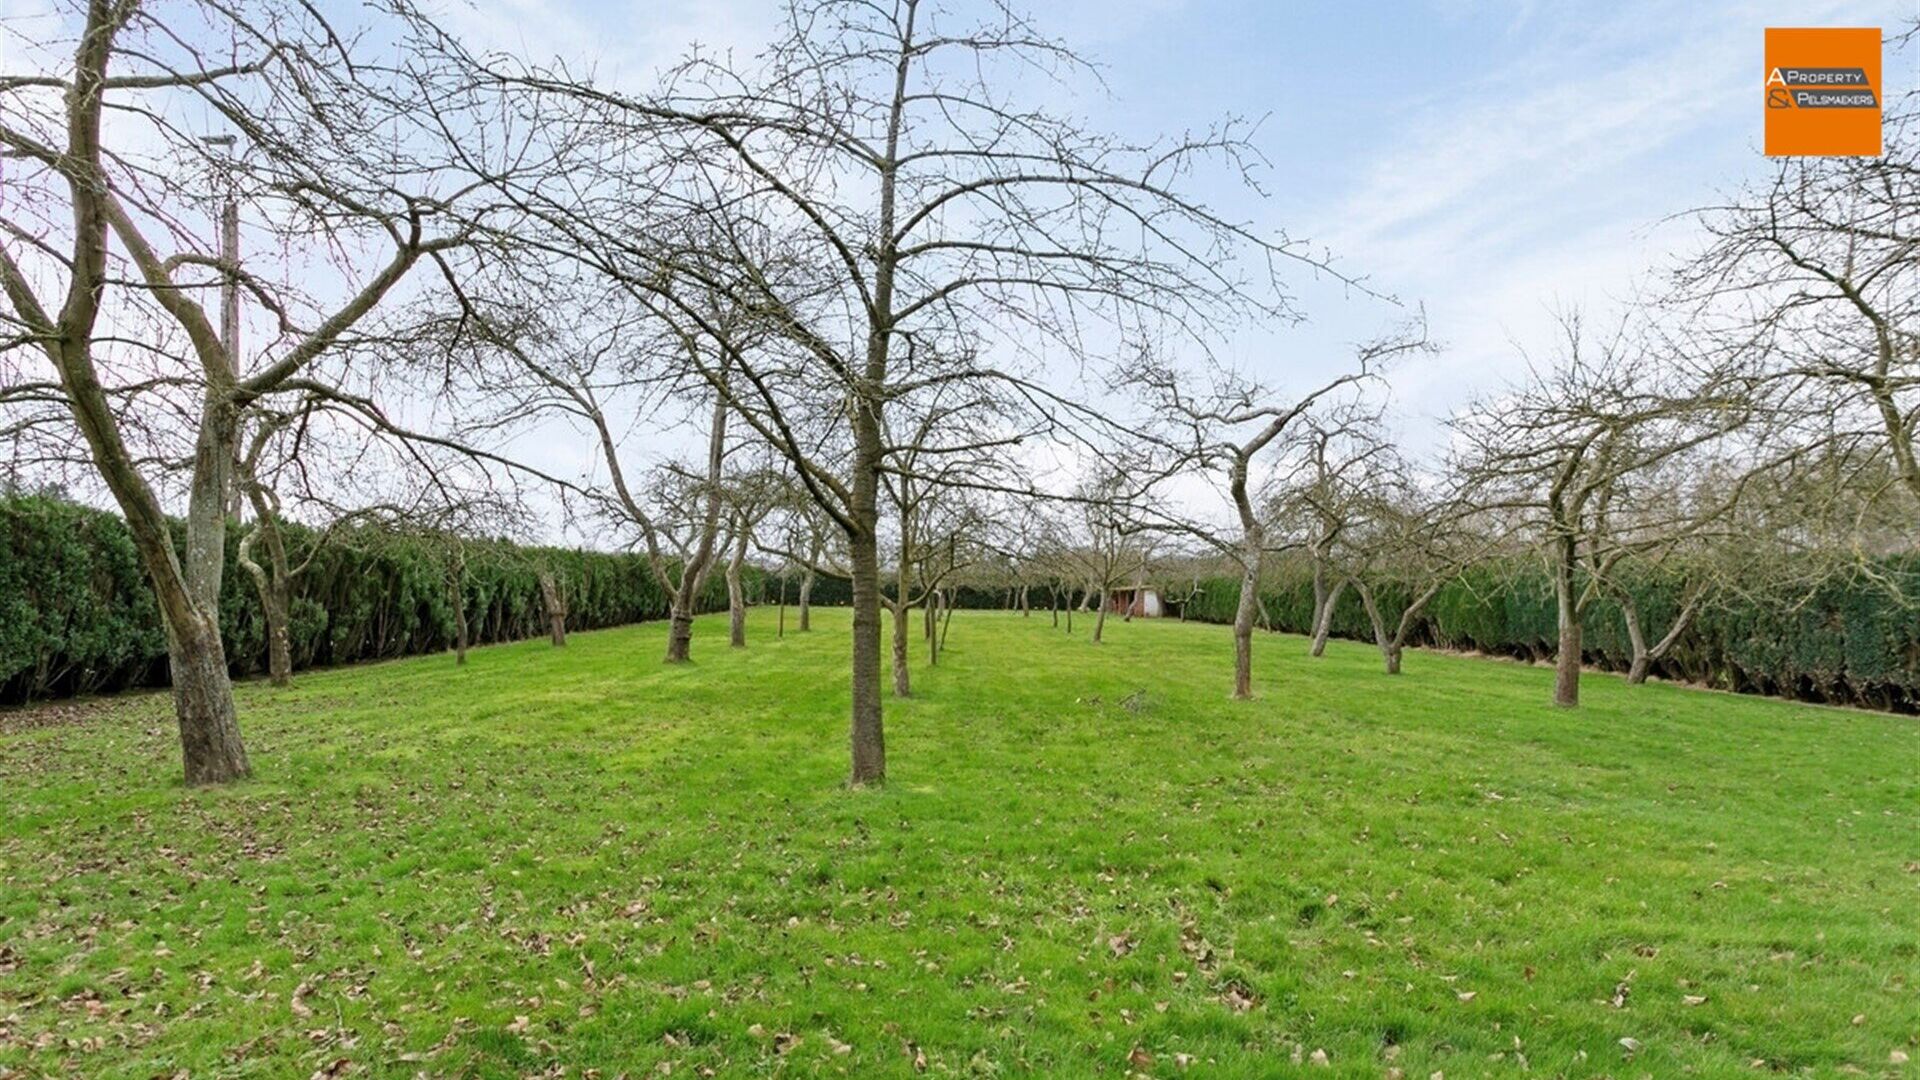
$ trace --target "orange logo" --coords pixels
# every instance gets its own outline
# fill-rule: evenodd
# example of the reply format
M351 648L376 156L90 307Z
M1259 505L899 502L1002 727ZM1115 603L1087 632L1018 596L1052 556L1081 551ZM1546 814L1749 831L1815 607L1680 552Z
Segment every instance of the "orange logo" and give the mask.
M1882 36L1879 28L1767 28L1765 32L1765 153L1770 156L1879 156L1882 152Z

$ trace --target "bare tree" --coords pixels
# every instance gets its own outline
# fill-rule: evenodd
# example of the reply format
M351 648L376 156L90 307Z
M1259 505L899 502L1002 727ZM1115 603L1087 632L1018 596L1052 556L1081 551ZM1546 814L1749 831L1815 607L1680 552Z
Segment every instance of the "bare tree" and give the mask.
M1321 657L1331 632L1334 613L1349 583L1348 576L1334 570L1334 552L1369 500L1379 499L1398 477L1395 467L1401 464L1381 426L1378 410L1348 409L1329 417L1307 415L1298 440L1302 468L1290 482L1282 483L1269 504L1266 517L1303 521L1303 547L1312 566L1313 609L1310 624L1310 656Z
M746 647L747 600L743 577L747 554L764 519L773 511L783 491L780 474L771 468L760 468L731 477L724 485L730 535L731 551L725 570L729 599L730 646L737 648Z
M283 504L275 486L264 481L263 455L290 426L299 431L311 410L261 417L251 435L248 447L237 464L237 483L254 510L254 525L241 539L236 552L236 562L251 576L260 599L268 644L269 681L276 686L289 685L292 670L290 594L294 580L306 572L337 526L332 521L309 546L297 564L291 559L283 519ZM255 559L256 549L264 549L267 562L264 567Z
M767 539L756 539L756 546L764 553L782 559L782 564L799 570L800 578L796 599L798 631L811 631L811 601L813 589L819 576L847 577L846 567L835 546L836 528L791 475L784 477L772 515L772 528L762 530Z
M1094 613L1093 643L1102 642L1112 590L1135 577L1146 560L1150 529L1140 504L1150 501L1151 484L1142 484L1125 462L1102 463L1102 471L1080 483L1068 502L1063 520L1067 531L1057 553L1070 581L1083 581L1081 600ZM1066 630L1071 633L1071 606Z
M1427 349L1423 326L1416 323L1360 348L1354 368L1292 399L1232 372L1216 370L1206 389L1196 394L1190 387L1194 381L1185 373L1143 354L1133 375L1165 429L1159 444L1173 453L1178 468L1199 470L1224 495L1236 519L1232 529L1212 528L1201 522L1169 519L1169 526L1191 535L1233 561L1242 581L1233 627L1235 656L1233 698L1252 697L1252 633L1261 613L1259 590L1268 553L1298 542L1273 535L1262 509L1256 468L1270 448L1288 450L1287 457L1298 459L1301 439L1286 440L1316 407L1341 416L1328 422L1339 428L1368 410L1351 391L1378 379L1380 367L1399 356ZM1300 467L1296 460L1281 467L1289 471Z
M1062 503L1029 503L1023 534L1027 557L1046 592L1052 627L1061 628L1063 607L1066 614L1066 630L1071 633L1072 603L1072 584L1078 571L1073 554L1074 546L1066 516L1067 507Z
M625 96L562 71L496 70L494 83L534 95L527 106L552 116L569 107L594 133L567 186L520 192L567 240L561 245L679 320L708 322L680 285L723 288L782 327L788 348L735 357L738 379L727 392L736 413L788 458L812 496L846 534L853 587L851 782L879 783L885 775L881 698L879 523L887 409L903 394L936 381L1026 383L1012 361L1050 347L1090 351L1085 327L1174 322L1197 336L1240 313L1292 315L1275 273L1284 261L1315 262L1285 237L1263 236L1214 212L1183 189L1192 170L1212 161L1237 175L1252 159L1237 127L1152 145L1130 145L1015 99L1035 71L1081 72L1077 57L996 2L976 24L927 0L880 5L842 0L806 0L791 5L786 32L751 71L701 56L676 71L659 97ZM698 220L710 236L695 258L630 225L638 219ZM987 364L988 350L953 346L988 338L1003 363Z
M1756 398L1767 407L1776 436L1835 444L1840 459L1871 470L1877 457L1887 458L1894 481L1920 500L1920 455L1914 442L1920 419L1920 234L1920 100L1909 98L1889 111L1883 156L1796 158L1778 161L1768 179L1699 215L1714 242L1676 273L1677 292L1695 332L1716 337Z
M618 526L633 531L670 609L666 663L689 661L695 610L716 562L729 514L723 473L727 457L739 441L729 437L729 409L725 391L732 363L714 343L658 318L623 294L565 269L535 268L523 255L490 273L487 288L464 288L461 307L443 331L470 363L463 389L468 401L489 403L485 414L468 420L469 435L522 429L561 418L585 429L605 480L585 478L567 485ZM633 458L657 449L661 433L674 427L673 409L685 412L682 422L704 438L705 456L697 467L668 459L649 471ZM676 378L692 364L687 353L709 351L722 390ZM713 312L717 324L739 333L739 315ZM647 438L636 441L620 417L632 417Z
M1431 602L1461 573L1500 544L1504 537L1481 520L1471 492L1446 489L1437 479L1417 477L1408 465L1389 448L1369 454L1370 479L1366 490L1344 506L1338 538L1324 553L1330 567L1359 596L1387 675L1399 675L1405 649Z
M1748 419L1747 399L1688 381L1691 375L1668 356L1647 352L1628 319L1604 334L1590 333L1577 310L1560 316L1560 350L1553 365L1516 393L1478 404L1455 423L1467 450L1461 473L1487 494L1488 504L1517 514L1540 537L1556 596L1558 635L1554 703L1563 707L1577 707L1583 651L1582 616L1618 563L1634 550L1609 523L1610 503L1628 480L1677 456L1726 436Z
M450 595L456 595L464 575L464 543L452 542L461 533L497 532L521 516L517 491L498 487L496 473L504 461L446 438L424 435L396 426L369 402L320 386L313 393L255 407L243 452L234 465L238 493L252 509L252 522L237 546L236 562L254 581L265 623L270 681L286 686L291 674L290 604L294 585L326 550L344 537L363 538L367 526L426 539L447 550ZM308 518L325 524L302 535L297 553L290 535L287 500L291 499ZM464 609L456 606L456 635L464 642Z
M933 601L947 578L966 565L959 558L960 544L980 529L982 522L972 495L993 485L997 466L992 457L1012 440L980 422L996 413L996 402L969 393L971 386L943 382L895 400L883 432L882 490L893 513L892 525L895 536L893 595L881 597L892 618L892 669L894 697L908 697L911 692L907 624L908 613L916 607L925 607L926 638L932 638Z
M366 28L331 24L315 8L200 3L194 15L221 44L216 56L178 31L184 16L162 17L137 4L88 0L69 23L71 56L58 61L47 44L32 45L52 73L0 74L0 146L31 166L12 178L0 233L0 267L11 326L5 348L37 350L51 374L0 389L0 403L59 403L128 524L163 615L186 780L199 785L248 775L217 622L232 472L249 414L300 379L316 379L319 362L422 265L445 264L487 210L476 202L475 169L486 152L511 150L493 139L452 146L476 129L462 90L445 82L446 67L415 51L417 24L402 4L380 28L383 58L362 54ZM191 220L210 172L219 174L253 224L309 255L334 259L329 287L301 291L259 269L235 265L211 248ZM156 486L159 471L137 441L161 397L175 403L189 443L185 553L175 553ZM209 280L235 282L268 332L251 353L229 348L206 301ZM181 123L187 101L237 132L247 153L217 155Z

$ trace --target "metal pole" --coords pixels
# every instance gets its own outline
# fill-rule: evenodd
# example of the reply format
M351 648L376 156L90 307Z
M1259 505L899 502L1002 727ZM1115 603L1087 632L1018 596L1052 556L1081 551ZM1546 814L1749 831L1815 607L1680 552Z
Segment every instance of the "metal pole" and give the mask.
M236 377L240 374L239 351L239 313L238 272L239 262L238 207L230 180L226 186L222 203L219 226L219 242L221 266L223 271L221 328L222 340L233 373ZM207 145L223 148L230 159L237 137L230 135L204 136L201 141Z
M222 272L221 301L221 339L232 375L237 380L241 374L240 350L239 251L238 204L229 178L223 197L219 223L219 255ZM239 468L240 440L235 441L235 460L228 491L228 513L236 517L243 516L244 506ZM234 135L203 136L203 144L224 148L230 158L237 140Z
M221 222L221 257L225 273L222 288L222 343L227 352L232 371L237 379L240 374L240 310L238 286L239 246L237 202L229 191L224 203Z

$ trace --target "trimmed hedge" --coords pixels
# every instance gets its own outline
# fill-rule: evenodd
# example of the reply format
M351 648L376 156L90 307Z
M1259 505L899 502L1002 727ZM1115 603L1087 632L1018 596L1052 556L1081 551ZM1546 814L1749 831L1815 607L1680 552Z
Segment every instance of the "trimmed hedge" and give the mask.
M1668 655L1651 666L1655 675L1729 690L1904 712L1920 712L1920 613L1884 585L1836 578L1810 593L1785 587L1727 598L1702 610ZM1557 639L1557 614L1551 579L1539 565L1510 563L1478 566L1442 590L1430 603L1411 643L1539 661L1553 657ZM1312 578L1307 566L1289 562L1270 574L1261 595L1274 630L1310 633ZM1632 654L1618 603L1604 597L1593 602L1583 617L1584 662L1607 670L1626 671ZM1649 641L1662 637L1681 604L1679 580L1648 574L1632 583ZM1238 578L1203 580L1199 594L1186 605L1186 618L1229 623L1238 600ZM1372 643L1372 630L1357 595L1346 589L1334 611L1333 635ZM1920 595L1920 556L1885 559L1877 570L1907 596ZM1379 599L1389 618L1396 619L1407 598L1385 590Z
M166 684L165 639L155 601L125 526L117 515L49 496L0 497L0 703ZM440 651L453 646L454 622L446 575L447 549L444 540L361 530L335 538L293 582L290 609L292 659L296 669ZM467 540L464 595L473 645L538 636L547 632L537 574L542 567L554 573L565 591L570 629L590 629L665 617L667 602L642 556L519 546L496 540ZM221 603L222 634L235 676L265 670L265 626L253 581L234 560L245 525L231 525ZM288 525L289 553L297 564L314 539L313 530ZM700 610L726 607L725 582L717 572L709 580ZM758 592L758 572L753 570L748 587Z
M166 684L165 635L130 537L118 516L50 496L0 496L0 703ZM1704 609L1670 654L1653 665L1659 676L1737 691L1920 713L1920 615L1881 584L1835 579L1814 591L1751 592ZM294 582L291 607L292 658L296 669L439 651L452 647L453 615L446 587L445 541L362 530L328 545ZM496 540L467 540L464 596L474 645L537 636L546 632L537 573L550 568L566 589L569 628L590 629L665 617L667 604L642 556L519 546ZM1410 643L1537 660L1551 658L1557 638L1551 581L1535 564L1495 564L1475 568L1435 596ZM235 675L265 670L264 623L252 581L233 561L243 526L234 525L220 622ZM1274 630L1307 633L1312 613L1311 574L1301 562L1288 561L1270 573L1262 599ZM1632 658L1618 606L1601 598L1585 614L1586 663L1624 671ZM1633 585L1651 639L1659 638L1679 605L1680 582L1649 575ZM1238 595L1237 578L1204 579L1183 614L1201 621L1230 623ZM1357 596L1347 589L1333 616L1335 636L1371 642L1371 630ZM1884 560L1877 570L1906 595L1920 595L1920 555ZM1005 590L961 587L955 600L959 607L1002 608ZM848 603L847 582L822 576L813 589L814 604ZM709 581L700 610L725 608L725 583L717 572ZM290 524L288 541L297 561L313 539L312 531ZM774 583L750 569L749 592L771 600ZM1383 590L1382 604L1394 618L1406 597ZM796 600L797 581L788 580L787 602Z

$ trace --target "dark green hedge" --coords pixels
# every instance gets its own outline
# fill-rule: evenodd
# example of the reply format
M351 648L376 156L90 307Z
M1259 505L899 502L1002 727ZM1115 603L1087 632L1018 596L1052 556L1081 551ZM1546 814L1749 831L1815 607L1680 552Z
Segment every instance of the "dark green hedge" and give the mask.
M165 684L165 641L154 600L124 525L116 515L43 496L0 497L0 703ZM296 669L444 650L452 646L455 625L447 584L448 540L362 530L334 538L294 582L291 608L292 657ZM518 546L502 541L465 540L465 601L474 645L545 634L546 628L537 575L543 566L559 577L566 595L571 629L588 629L665 617L666 600L641 556ZM243 526L234 525L229 541L221 620L227 651L236 676L265 669L264 621L252 580L234 561ZM702 600L703 611L725 608L725 582L715 573ZM289 541L298 561L314 538L311 530L289 525Z
M164 640L155 604L121 519L54 497L0 497L0 703L165 684ZM1920 556L1883 561L1874 583L1836 577L1817 589L1749 590L1705 609L1655 674L1732 690L1920 712L1920 615L1894 595L1920 596ZM446 540L363 531L328 545L293 585L293 658L296 669L437 651L451 646L454 621L446 586ZM546 631L536 572L546 566L563 579L571 628L588 629L664 617L666 602L641 557L466 540L466 603L474 644L533 637ZM1553 655L1556 613L1550 583L1537 564L1496 564L1476 568L1436 596L1414 636L1415 643L1537 660ZM264 626L250 577L230 564L222 604L222 625L234 672L243 676L264 668ZM1271 574L1262 598L1274 629L1304 634L1312 616L1311 578L1305 566L1290 561ZM1601 599L1585 615L1586 662L1624 671L1631 655L1617 605ZM1679 582L1648 576L1634 585L1651 637L1659 637L1679 604ZM1238 595L1237 578L1206 579L1185 609L1187 618L1229 623ZM1357 597L1348 591L1336 609L1333 630L1339 636L1368 642L1372 634ZM1005 605L1004 590L961 588L958 606L996 608ZM822 577L812 599L823 606L848 603L846 581ZM725 607L724 581L715 573L702 602L703 611ZM295 525L289 530L296 553L312 542L312 533ZM1381 601L1395 616L1405 597L1388 590ZM241 525L226 545L233 559Z
M1770 591L1749 583L1741 595L1704 607L1669 655L1652 666L1655 675L1737 691L1910 712L1920 711L1920 612L1897 596L1920 596L1920 556L1884 560L1877 568L1878 583L1835 576L1816 589L1783 585ZM1479 566L1441 591L1429 605L1413 643L1535 660L1551 658L1557 643L1556 607L1550 579L1537 564L1505 564ZM1309 568L1290 563L1271 575L1262 597L1274 630L1308 633L1313 605ZM1630 665L1631 649L1617 602L1600 598L1583 617L1585 663L1622 672ZM1632 584L1650 642L1662 637L1681 604L1679 580L1648 574ZM1238 579L1218 578L1202 581L1200 593L1186 607L1187 618L1230 623L1238 597ZM1333 635L1371 643L1372 630L1357 596L1348 589L1335 609ZM1382 605L1396 620L1406 597L1387 590Z

